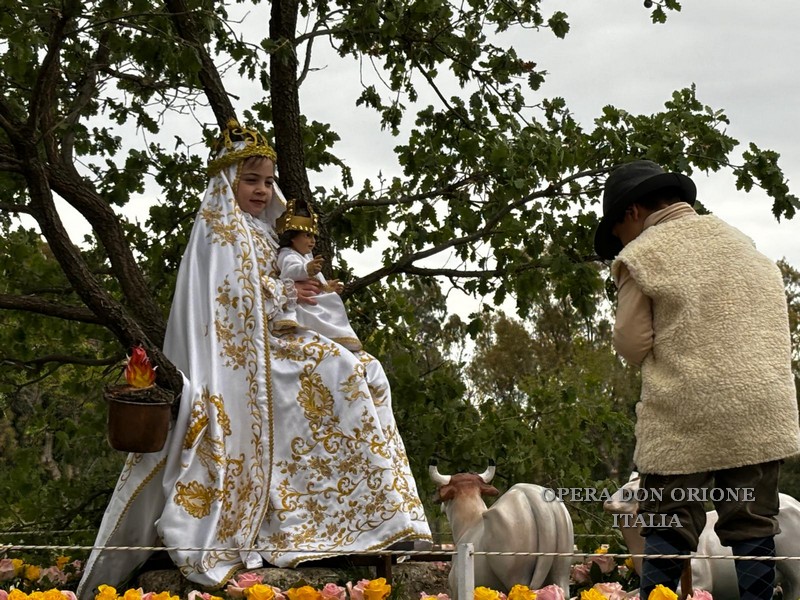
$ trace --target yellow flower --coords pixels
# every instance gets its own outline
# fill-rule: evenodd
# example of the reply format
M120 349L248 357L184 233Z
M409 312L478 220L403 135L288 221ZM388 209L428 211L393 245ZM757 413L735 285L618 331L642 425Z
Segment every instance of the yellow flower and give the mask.
M38 580L40 576L41 572L40 567L34 565L26 564L23 569L23 575L25 579L32 582Z
M595 548L594 554L606 554L608 551L608 546L606 545L601 545L601 546L596 549Z
M273 600L275 595L274 591L270 586L262 584L257 584L244 589L244 595L249 600Z
M607 600L603 594L597 590L593 588L582 591L580 595L580 600Z
M320 600L321 594L319 591L310 586L303 586L299 588L291 588L285 593L289 600Z
M508 595L508 600L536 600L536 593L527 586L519 584L513 586Z
M659 584L651 591L648 597L648 600L677 600L677 594L672 590L664 586Z
M70 561L70 557L68 556L62 556L64 555L57 557L56 561L56 565L58 569L63 570L63 569Z
M142 589L127 589L122 596L122 600L141 600L142 594Z
M474 594L474 600L499 600L499 593L496 591L483 586L475 587Z
M15 577L20 575L22 571L24 564L24 562L20 559L12 559L12 566L14 570Z
M635 570L635 566L633 558L630 557L625 560L624 564L628 569L632 571Z
M178 595L172 595L169 591L165 591L154 595L152 600L181 600Z
M379 578L370 581L364 588L364 600L383 600L388 597L391 592L391 585L388 585L385 578Z
M117 600L118 596L116 589L110 586L104 584L99 586L98 587L98 593L95 597L95 600Z
M28 600L28 595L18 589L12 589L8 594L8 600ZM12 560L18 560L17 558Z
M62 592L57 589L50 589L43 593L43 600L65 600L64 596L60 593Z

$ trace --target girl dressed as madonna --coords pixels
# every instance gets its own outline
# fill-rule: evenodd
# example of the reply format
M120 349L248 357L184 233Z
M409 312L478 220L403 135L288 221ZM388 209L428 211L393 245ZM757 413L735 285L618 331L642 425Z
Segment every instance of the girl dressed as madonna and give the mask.
M392 412L389 384L380 363L364 351L352 352L312 330L272 329L273 319L301 303L312 304L319 284L280 279L277 268L278 246L275 222L286 206L275 182L275 154L262 135L231 122L216 145L209 166L210 180L181 263L166 335L165 354L185 375L180 410L164 449L159 453L129 455L101 524L95 546L164 546L185 577L197 584L212 587L223 585L236 569L261 567L263 562L285 567L335 554L379 550L403 541L430 540L430 532ZM98 549L91 553L78 594L89 599L99 584L119 585L152 553L148 551L113 551Z

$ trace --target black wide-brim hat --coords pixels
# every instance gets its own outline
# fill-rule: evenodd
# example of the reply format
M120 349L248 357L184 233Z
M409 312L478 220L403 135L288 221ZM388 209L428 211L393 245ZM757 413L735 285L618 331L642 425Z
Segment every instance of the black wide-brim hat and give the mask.
M629 206L653 191L665 188L676 188L680 190L682 199L691 205L696 203L696 186L690 178L680 173L666 172L657 164L648 160L636 160L617 167L611 172L606 181L603 197L603 215L595 232L594 245L596 253L603 259L612 260L623 248L622 242L612 234L612 229L617 220Z

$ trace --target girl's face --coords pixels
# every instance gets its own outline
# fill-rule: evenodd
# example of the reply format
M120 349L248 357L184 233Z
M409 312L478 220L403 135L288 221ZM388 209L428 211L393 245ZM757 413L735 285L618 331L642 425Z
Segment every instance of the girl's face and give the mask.
M305 232L300 232L292 238L291 242L294 249L301 254L310 254L315 246L316 238L314 234Z
M274 164L271 159L263 157L254 157L244 161L240 170L239 179L235 194L236 202L242 210L256 217L260 215L272 200L273 194L274 172Z

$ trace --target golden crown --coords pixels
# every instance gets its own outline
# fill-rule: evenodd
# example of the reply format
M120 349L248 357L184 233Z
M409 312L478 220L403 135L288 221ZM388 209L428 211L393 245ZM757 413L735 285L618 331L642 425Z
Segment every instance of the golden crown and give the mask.
M211 177L224 169L246 158L253 156L262 156L268 158L275 162L277 158L276 152L269 144L265 136L259 131L242 127L235 119L231 119L212 147L212 156L218 157L209 161L208 173ZM237 144L244 143L244 146L237 148Z
M287 201L287 206L286 211L276 220L276 229L279 235L287 231L301 231L318 235L318 217L310 207L306 207L310 216L296 215L296 200L291 199Z

